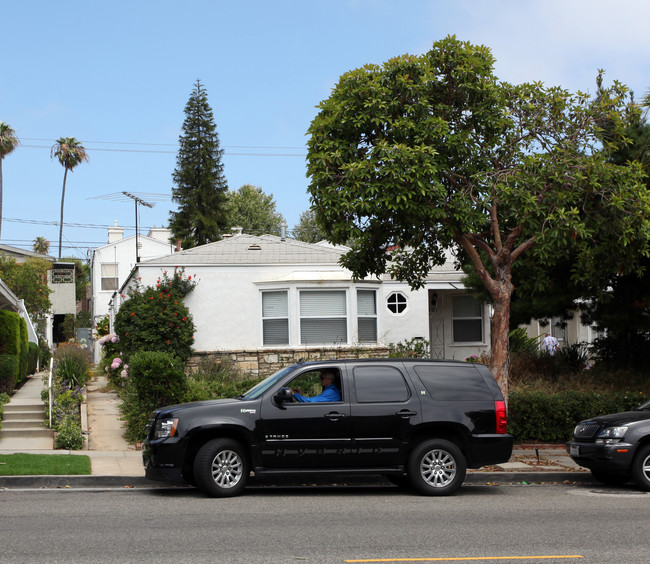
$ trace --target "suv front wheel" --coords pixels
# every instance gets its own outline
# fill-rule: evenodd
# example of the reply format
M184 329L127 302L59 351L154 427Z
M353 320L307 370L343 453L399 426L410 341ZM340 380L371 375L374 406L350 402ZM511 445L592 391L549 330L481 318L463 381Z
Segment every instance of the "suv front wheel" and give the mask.
M214 439L204 444L199 450L194 461L194 468L193 472L196 485L207 495L214 497L232 497L240 494L245 487L248 477L249 470L244 450L238 442L230 439Z
M425 442L416 447L411 454L408 464L408 474L412 484L420 493L427 495L447 495L452 493L462 485L466 474L466 461L461 451L454 443L441 439L433 439Z

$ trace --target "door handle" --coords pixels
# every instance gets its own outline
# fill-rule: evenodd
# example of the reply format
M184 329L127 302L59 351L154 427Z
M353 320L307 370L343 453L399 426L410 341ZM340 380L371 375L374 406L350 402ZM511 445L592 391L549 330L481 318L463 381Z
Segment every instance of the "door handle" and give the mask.
M332 412L325 414L325 418L326 418L332 421L336 421L346 416L345 415L345 414L337 412Z
M407 419L409 418L417 415L417 412L404 409L404 410L399 411L395 414L402 418Z

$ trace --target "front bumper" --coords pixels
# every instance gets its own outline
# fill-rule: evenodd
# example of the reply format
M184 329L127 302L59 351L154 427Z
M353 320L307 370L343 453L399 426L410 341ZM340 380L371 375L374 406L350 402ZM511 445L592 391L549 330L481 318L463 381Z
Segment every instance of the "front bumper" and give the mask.
M185 451L185 442L172 438L157 440L152 441L148 439L142 444L142 452L143 462L145 469L145 477L150 480L172 482L176 482L183 481L182 474L183 463Z
M634 456L636 445L623 442L611 444L576 442L578 441L571 441L566 444L566 451L576 464L587 468L591 470L611 472L625 474L629 472Z

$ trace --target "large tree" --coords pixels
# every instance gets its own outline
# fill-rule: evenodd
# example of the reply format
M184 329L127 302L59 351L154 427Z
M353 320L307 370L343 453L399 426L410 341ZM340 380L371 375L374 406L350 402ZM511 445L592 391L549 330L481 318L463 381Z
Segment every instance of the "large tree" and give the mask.
M281 230L281 224L285 223L285 219L276 209L276 204L272 194L267 194L260 188L246 183L236 191L229 191L228 196L228 219L231 227L241 227L247 233L260 235L265 234L274 234L279 235Z
M327 236L324 229L317 223L316 214L310 209L301 213L298 224L295 225L293 229L293 235L295 239L310 243L316 243L325 239Z
M3 162L5 157L13 151L19 143L19 141L14 130L5 121L0 121L0 238L1 236L1 232L3 208Z
M58 139L51 149L51 157L57 159L64 168L64 174L62 190L60 217L60 228L59 239L58 258L61 259L62 255L62 244L63 228L64 206L67 177L68 171L72 172L78 165L89 160L87 153L83 145L73 137L63 137Z
M177 156L177 166L173 173L172 200L178 204L178 211L170 213L170 227L174 239L180 240L183 248L190 248L219 240L223 231L228 227L227 206L227 182L224 174L222 160L223 150L221 149L212 110L208 103L207 92L198 79L184 110L185 118L182 128L183 133L179 137L179 150Z
M351 244L352 250L343 257L342 264L360 277L387 272L419 288L433 265L443 263L450 248L459 260L466 256L491 296L494 310L491 322L491 369L507 399L509 367L508 340L513 262L533 251L539 263L551 264L569 248L575 250L574 276L601 276L601 256L608 256L624 270L635 268L639 252L646 252L650 196L641 181L642 173L636 165L620 166L608 161L612 146L619 142L630 109L624 87L617 83L601 90L596 98L539 83L514 85L499 81L493 73L494 60L489 49L447 37L422 56L404 55L380 65L370 65L344 74L309 127L308 170L312 205L331 242ZM606 122L610 135L601 135Z

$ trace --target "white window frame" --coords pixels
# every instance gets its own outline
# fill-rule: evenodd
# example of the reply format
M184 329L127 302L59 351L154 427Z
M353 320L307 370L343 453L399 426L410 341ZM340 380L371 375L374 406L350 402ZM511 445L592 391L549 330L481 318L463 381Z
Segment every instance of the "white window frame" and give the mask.
M348 345L350 338L349 315L349 299L348 288L329 288L325 289L298 289L298 319L299 323L298 332L299 344L302 346L334 344L341 345ZM343 321L345 333L344 339L336 340L328 340L318 341L310 340L306 341L303 332L307 321L319 321L317 320L330 321ZM310 315L303 312L303 305L307 305L302 299L308 295L313 296L320 294L324 296L329 293L343 294L343 300L342 304L344 308L343 313L337 312L328 312L324 311L315 315Z
M377 343L378 339L378 326L377 303L377 291L373 289L363 289L357 288L357 338L360 343L368 343L370 344ZM362 340L361 335L360 324L362 320L368 321L370 320L374 320L374 339L370 339ZM363 293L372 294L373 298L373 307L374 311L373 313L361 312L360 302L361 304L360 295Z
M397 315L395 316L404 315L408 311L409 305L409 301L407 295L400 291L391 291L386 298L386 307L391 315ZM395 306L395 309L399 309L401 305L404 308L400 311L393 311L390 306ZM391 303L391 298L395 297L394 298L394 303Z
M456 345L463 345L480 344L484 343L485 334L484 321L484 308L482 303L469 294L457 294L451 296L452 300L452 342ZM456 321L475 321L479 324L480 330L480 340L458 340L456 332ZM470 299L476 302L479 310L479 315L475 316L457 315L455 309L455 301L462 299Z
M119 288L119 263L115 262L116 263L102 263L100 266L100 287L101 291L116 292ZM104 288L104 280L115 280L115 288ZM107 269L104 267L114 267L114 275L106 275L105 270Z
M289 346L291 342L291 331L289 293L288 289L272 289L267 290L263 290L260 294L261 330L261 334L262 346L268 347L279 346L277 347ZM286 342L269 343L265 342L265 322L283 321L286 320ZM279 315L269 315L265 316L264 299L264 294L271 294L274 293L279 294L284 292L285 298L286 312L277 312Z

